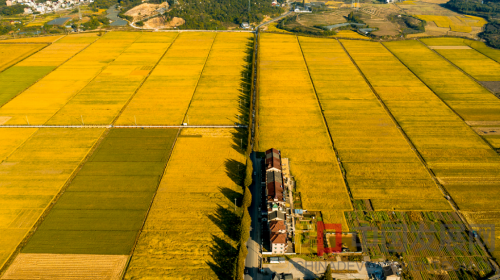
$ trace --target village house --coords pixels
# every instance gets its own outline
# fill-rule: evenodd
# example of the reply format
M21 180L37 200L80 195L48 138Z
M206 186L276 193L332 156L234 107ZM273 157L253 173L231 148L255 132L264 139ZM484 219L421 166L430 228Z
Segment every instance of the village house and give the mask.
M279 204L283 204L284 203L283 188L283 181L281 172L273 171L271 171L266 173L266 197L268 202L274 202Z
M271 242L272 254L284 254L287 250L287 235L284 233L271 233Z
M278 220L274 220L276 221L272 221L269 223L270 229L270 231L273 233L285 233L287 232L285 223L283 222L285 221Z
M273 148L266 151L266 157L265 161L266 169L267 172L272 171L276 171L280 172L282 171L281 164L281 159L280 152Z

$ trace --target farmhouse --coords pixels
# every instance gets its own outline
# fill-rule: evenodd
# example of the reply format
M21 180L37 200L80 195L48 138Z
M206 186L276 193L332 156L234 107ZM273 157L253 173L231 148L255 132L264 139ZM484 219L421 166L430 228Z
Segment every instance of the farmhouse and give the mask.
M281 160L280 151L273 148L266 151L266 157L265 161L266 167L266 171L277 171L281 172L282 168L281 167Z
M285 221L277 220L275 221L271 221L270 224L270 231L273 233L286 233L286 226L284 222Z
M271 233L271 243L272 253L275 254L284 254L286 251L288 246L287 245L287 235L284 233Z
M283 212L278 210L279 211L273 211L268 215L269 221L282 221L286 220L286 213Z
M266 197L268 202L275 202L281 204L285 203L284 202L283 189L283 183L282 176L281 172L273 171L271 171L266 173Z

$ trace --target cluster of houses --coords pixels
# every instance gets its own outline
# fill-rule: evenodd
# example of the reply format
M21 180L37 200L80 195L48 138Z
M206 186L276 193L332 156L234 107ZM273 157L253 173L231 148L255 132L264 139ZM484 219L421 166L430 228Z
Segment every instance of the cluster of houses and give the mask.
M5 5L9 6L17 4L25 5L27 6L24 10L24 14L31 14L34 12L38 12L42 14L53 12L65 9L71 9L78 5L82 4L86 4L94 2L94 0L64 0L50 1L46 1L42 3L38 3L34 0L7 0Z
M283 176L280 151L276 149L270 149L266 151L265 166L266 175L265 178L265 190L266 206L262 213L263 216L267 217L267 220L270 232L270 239L272 254L283 254L287 252L288 248L288 241L292 233L289 229L293 228L293 223L290 208L286 206L287 198L289 194L286 185L288 179Z

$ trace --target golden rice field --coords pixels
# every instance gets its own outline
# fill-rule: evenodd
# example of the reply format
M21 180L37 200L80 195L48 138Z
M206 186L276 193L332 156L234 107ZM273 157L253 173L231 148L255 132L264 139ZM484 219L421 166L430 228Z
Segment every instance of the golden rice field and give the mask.
M179 34L165 55L158 63L156 67L151 73L149 77L118 119L117 124L128 125L136 123L140 124L163 125L167 124L174 125L178 125L182 123L199 80L202 71L205 64L215 37L216 33L194 33L189 32Z
M297 190L301 195L304 209L325 211L348 210L352 209L336 156L333 150L310 77L296 36L273 34L262 34L260 38L259 71L259 112L258 121L259 137L258 150L263 151L273 147L281 150L282 156L290 159L290 163L296 180ZM325 221L331 223L342 221Z
M342 41L347 50L378 93L425 161L441 183L450 193L461 209L495 209L499 207L495 197L492 193L498 193L500 184L500 156L492 149L467 125L451 110L447 106L380 43L366 42L357 43L346 41ZM407 42L384 43L391 49L401 50L399 45ZM426 64L421 64L419 71L425 74ZM420 56L421 61L426 61L427 56ZM400 89L394 89L398 84ZM397 94L401 92L406 94Z
M0 73L0 84L2 84L2 90L0 93L0 107L49 73L57 67L75 55L96 40L97 36L93 33L82 34L67 36L48 46L6 70Z
M46 46L45 44L0 44L0 72L19 61L27 57Z
M447 210L451 209L432 180L428 172L389 116L338 41L334 40L298 37L317 93L334 143L346 172L348 184L354 199L370 199L376 210ZM374 60L375 56L365 54L364 58L356 61L359 66L374 73L378 72L383 63ZM370 43L342 40L349 50L359 52L370 48ZM383 81L378 77L379 84L373 84L379 90L386 87L394 91L400 85L399 81ZM380 60L382 56L377 56L376 60Z
M491 48L492 47L487 46L484 42L474 41L468 41L467 44L471 47L475 49L486 56L494 60L499 63L500 63L500 50Z
M187 114L189 118L189 124L198 125L207 125L211 124L222 125L232 125L235 123L243 123L249 101L251 72L249 67L251 64L253 44L253 33L218 33L214 41L201 76L199 80ZM188 122L187 118L183 122Z
M156 42L147 41L143 42L140 41L148 38L150 33L136 33L136 37L132 45L128 46L89 83L75 95L46 122L48 124L81 124L82 122L86 124L110 124L118 115L123 107L130 99L155 66L157 62L164 54L170 45L171 41L167 42L160 40ZM177 34L169 33L164 36L174 39Z
M103 129L50 129L46 128L34 129L2 128L2 139L12 139L10 143L0 142L3 160L0 165L0 267L2 266L34 224L44 210L58 193L103 132Z
M400 42L388 42L383 44L396 56L433 91L439 97L465 121L470 122L474 122L476 126L482 126L486 122L500 120L500 100L490 92L449 63L422 43L415 41L404 41ZM496 147L500 147L500 142L497 138L485 137L492 146Z
M479 52L474 49L463 49L443 48L434 50L437 52L471 76L479 81L500 81L500 64ZM441 46L441 41L446 42L450 46L455 46L466 45L467 41L472 42L469 40L455 38L435 38L430 40L426 39L421 39L421 41L431 47L434 46ZM456 43L454 45L452 39L455 39Z
M234 198L240 197L242 193L239 176L244 168L245 158L241 151L233 149L235 130L223 129L183 129L177 141L150 211L134 252L126 274L125 279L188 279L230 279L213 271L225 271L230 274L231 256L236 250L236 242L231 238L237 228L231 223L234 213Z
M63 37L65 36L63 35L58 35L56 36L52 36L34 37L30 37L13 39L1 40L0 43L46 43L50 43L54 42Z
M470 16L448 16L426 15L416 15L416 17L426 21L432 21L439 27L450 28L451 31L469 33L473 31L473 27L477 29L485 25L487 22L486 20L480 17Z
M80 116L84 115L81 110L76 117L74 112L64 114L65 111L61 110L76 95L93 87L99 89L99 84L91 83L97 75L106 70L108 80L112 80L113 75L108 75L114 72L106 67L132 45L134 41L140 37L141 33L123 32L111 32L106 34L94 43L30 87L21 94L0 108L0 117L6 117L10 118L5 124L44 124L57 114L57 119L51 120L54 124L58 118L60 120L66 118L68 124L81 124ZM100 118L96 115L83 116L89 120L93 117ZM47 98L47 88L51 89L50 94L50 98ZM106 87L111 89L117 84L111 84ZM118 66L115 66L115 73L119 73ZM138 78L131 78L132 82ZM104 76L101 81L106 80ZM70 119L73 117L78 119Z

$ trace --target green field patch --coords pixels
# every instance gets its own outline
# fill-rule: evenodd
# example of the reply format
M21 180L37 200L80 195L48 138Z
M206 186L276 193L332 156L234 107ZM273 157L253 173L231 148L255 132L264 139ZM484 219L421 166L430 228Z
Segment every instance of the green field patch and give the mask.
M106 209L110 210L119 209L142 210L147 210L154 194L153 192L68 192L63 195L54 207L54 209Z
M162 173L164 167L164 163L160 162L88 162L82 169L80 172L81 175L99 175L103 176L110 175L127 175L131 174L136 175L157 175Z
M0 106L2 106L18 94L49 73L51 71L57 67L55 66L15 66L6 70L0 74L0 84L2 85L2 89L0 92Z
M78 192L107 192L111 191L130 192L154 192L161 176L128 176L77 176L67 190L67 191Z
M174 129L112 129L90 157L55 205L28 243L22 252L31 253L78 254L130 254L136 237L143 224L165 168L167 156L172 148L178 130Z
M118 230L122 231L139 230L142 225L142 220L144 217L144 211L130 210L88 210L78 209L74 210L62 209L54 209L49 216L45 219L43 224L40 228L40 230L93 230L97 231L102 230Z
M136 237L137 231L77 231L47 230L38 230L22 251L22 253L46 253L48 252L56 254L98 254L121 255L126 255L130 253L130 250L134 243Z
M93 162L151 162L163 162L166 154L164 150L127 150L123 151L119 154L112 150L106 149L107 150L102 150L95 154L92 158Z

